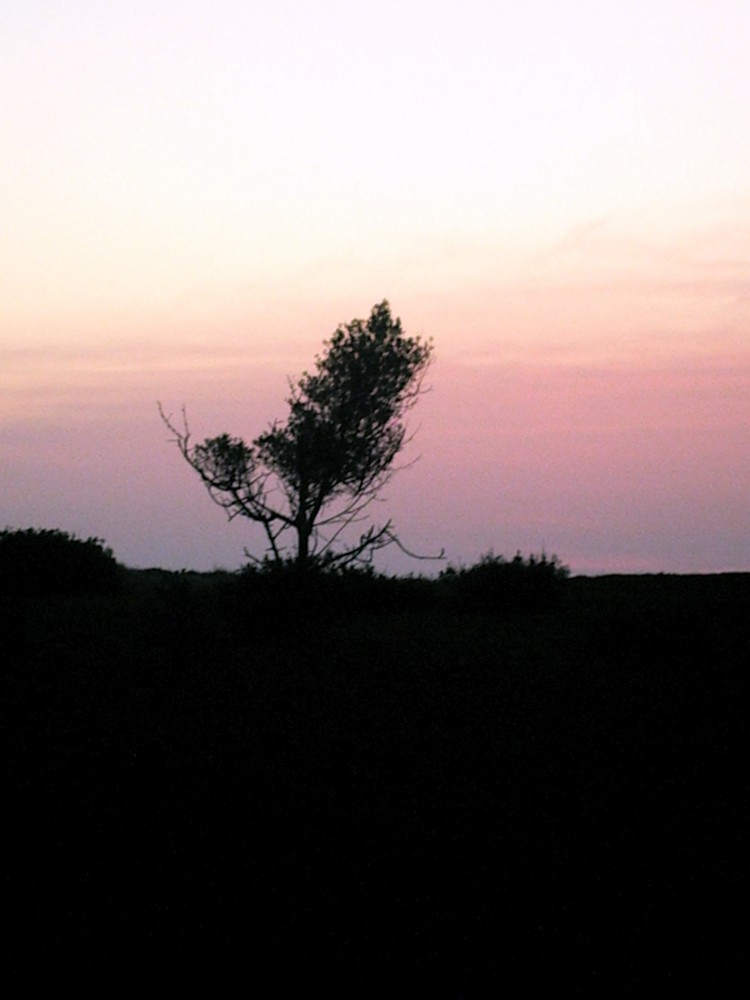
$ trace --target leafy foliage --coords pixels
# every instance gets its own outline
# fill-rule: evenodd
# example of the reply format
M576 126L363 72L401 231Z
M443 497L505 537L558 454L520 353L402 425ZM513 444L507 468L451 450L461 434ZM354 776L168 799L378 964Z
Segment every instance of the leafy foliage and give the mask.
M472 567L448 568L439 575L447 601L456 610L472 612L497 613L509 610L545 610L555 605L561 598L570 571L554 556L548 557L545 553L538 557L532 554L525 559L519 551L509 562L503 556L488 552Z
M310 626L320 630L323 624L363 614L410 613L422 611L434 607L436 600L435 581L420 577L391 577L376 573L371 566L351 565L323 568L317 565L301 568L294 559L279 563L270 560L260 564L250 564L224 588L230 603L239 613L236 618L247 622L252 634L258 636L268 631L277 636L279 626Z
M346 537L346 529L363 521L363 513L393 474L393 461L405 442L406 429L402 419L422 392L422 381L431 359L432 343L404 335L399 318L393 320L387 300L373 307L370 317L340 326L325 346L327 351L316 359L314 373L305 372L295 385L290 383L289 414L286 423L275 422L249 444L225 433L192 446L185 414L181 431L159 407L164 422L173 433L182 455L201 478L214 501L225 510L229 519L242 515L264 527L268 556L280 565L292 556L300 567L342 565L369 560L377 549L398 541L390 521L380 526L370 526L354 540ZM295 539L291 549L288 534Z
M564 594L569 571L556 557L517 554L512 560L489 553L472 566L445 569L437 579L420 576L394 577L376 573L371 566L321 566L316 564L302 569L295 560L252 562L239 574L229 579L223 589L230 620L245 623L247 633L256 640L267 634L276 638L290 629L320 632L335 622L365 615L438 613L445 619L466 613L512 616L529 612L545 612L558 606Z
M71 534L55 529L29 529L22 530L6 529L0 532L0 593L28 596L57 595L111 594L120 590L123 580L123 569L116 561L111 550L105 547L102 540L92 537L82 540Z

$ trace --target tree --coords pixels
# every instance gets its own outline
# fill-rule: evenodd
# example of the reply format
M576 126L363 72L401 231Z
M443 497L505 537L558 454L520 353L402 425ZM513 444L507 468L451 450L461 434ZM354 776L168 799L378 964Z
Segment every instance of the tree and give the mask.
M295 385L290 380L289 415L286 423L275 422L248 445L243 439L224 434L193 445L184 409L181 429L177 428L159 404L159 412L185 459L201 478L213 500L224 509L230 521L240 515L263 526L267 542L266 558L280 564L290 558L302 569L313 565L342 566L355 562L370 562L375 551L394 543L403 549L390 520L379 526L369 525L356 540L348 539L346 529L367 519L364 512L394 473L393 461L407 439L403 418L423 391L423 380L432 356L432 342L404 335L399 318L392 318L388 301L374 305L369 318L339 326L316 361L314 373L305 372ZM290 535L294 545L294 556L290 557Z

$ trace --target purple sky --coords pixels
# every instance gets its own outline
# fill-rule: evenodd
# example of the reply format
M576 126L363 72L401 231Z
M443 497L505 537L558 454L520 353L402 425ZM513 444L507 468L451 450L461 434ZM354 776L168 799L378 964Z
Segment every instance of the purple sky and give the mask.
M387 297L408 333L429 336L436 344L431 389L410 416L416 437L403 458L421 460L395 477L375 515L393 518L407 546L469 563L488 550L557 553L576 573L750 570L750 84L750 6L737 0L602 5L591 0L451 3L385 0L377 6L335 0L112 5L10 0L4 7L1 51L3 132L0 366L0 525L54 527L103 538L129 566L236 568L260 540L250 524L226 524L172 444L157 415L157 399L176 414L185 403L197 438L227 431L251 439L285 411L286 377L302 374L333 330ZM396 572L437 569L390 553L380 565Z

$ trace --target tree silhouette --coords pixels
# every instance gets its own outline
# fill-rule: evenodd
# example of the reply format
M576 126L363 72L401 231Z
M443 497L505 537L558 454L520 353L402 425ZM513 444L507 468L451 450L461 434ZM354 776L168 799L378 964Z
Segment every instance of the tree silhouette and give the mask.
M368 320L356 319L338 328L315 361L314 373L305 372L295 385L290 380L289 415L286 423L276 422L249 444L226 433L193 446L184 408L180 430L159 404L159 411L186 461L199 474L213 500L224 509L230 520L240 515L262 525L267 540L266 559L279 564L292 559L299 568L321 565L340 567L354 562L369 562L376 551L394 542L403 549L390 521L365 528L356 540L346 542L347 528L366 520L365 510L394 473L393 461L407 439L403 418L423 391L423 379L432 357L432 342L404 335L399 318L392 318L386 299L373 307ZM290 535L295 551L290 557Z

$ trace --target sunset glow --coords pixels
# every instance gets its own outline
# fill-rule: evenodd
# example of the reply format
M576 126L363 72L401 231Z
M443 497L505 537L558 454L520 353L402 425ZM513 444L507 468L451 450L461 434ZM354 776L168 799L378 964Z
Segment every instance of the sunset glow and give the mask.
M421 459L395 477L375 515L392 517L409 548L469 563L488 550L557 553L576 573L750 571L750 8L743 0L634 2L616 7L587 0L468 2L317 0L53 3L7 0L0 37L3 128L0 367L0 527L51 527L104 538L126 565L203 569L240 566L245 546L260 554L261 538L249 524L227 524L169 440L155 404L177 414L184 403L197 438L226 431L251 439L285 411L286 380L308 368L332 331L386 297L408 333L433 338L436 360L409 426L417 432L402 460ZM438 570L393 554L379 564L397 572Z

